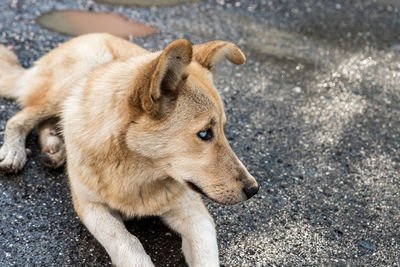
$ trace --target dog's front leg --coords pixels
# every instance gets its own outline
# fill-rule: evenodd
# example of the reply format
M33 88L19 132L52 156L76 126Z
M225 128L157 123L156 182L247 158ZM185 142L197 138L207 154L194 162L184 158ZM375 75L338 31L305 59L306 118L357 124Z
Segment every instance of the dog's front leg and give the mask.
M134 236L128 232L122 220L120 215L103 204L84 201L79 201L75 194L74 199L74 207L82 221L88 229L103 246L109 255L113 263L118 267L147 267L154 266L150 258L145 251L139 240Z
M219 266L218 249L214 224L212 219L202 201L200 196L188 190L182 197L177 200L170 210L161 216L164 221L174 230L180 234L182 238L182 248L187 264L191 267L201 267L206 266L208 267Z

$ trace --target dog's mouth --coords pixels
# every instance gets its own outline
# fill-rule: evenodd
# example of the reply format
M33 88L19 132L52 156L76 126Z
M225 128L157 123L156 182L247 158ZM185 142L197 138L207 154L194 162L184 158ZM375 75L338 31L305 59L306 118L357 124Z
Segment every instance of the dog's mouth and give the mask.
M194 191L201 194L206 197L209 198L209 197L202 189L192 182L188 181L186 181L186 183L189 187L190 188Z
M237 202L227 203L216 199L211 197L204 192L201 188L192 182L188 181L186 181L186 183L190 189L191 189L196 192L217 203L223 205L233 205L239 203Z

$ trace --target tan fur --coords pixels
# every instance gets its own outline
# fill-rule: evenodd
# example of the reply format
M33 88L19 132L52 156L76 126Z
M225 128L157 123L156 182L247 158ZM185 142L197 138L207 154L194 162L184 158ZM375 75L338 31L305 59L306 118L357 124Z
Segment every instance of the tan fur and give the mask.
M200 63L204 67L208 69L212 69L222 58L225 58L234 64L239 65L243 64L246 60L245 56L237 46L231 43L226 42L218 40L195 46L194 49L194 53L196 61Z
M186 40L177 40L168 45L163 51L151 53L131 43L107 34L90 34L73 39L50 52L39 60L28 70L22 70L16 63L14 56L1 47L0 53L5 59L0 69L11 68L10 75L2 73L3 81L9 81L8 85L0 82L0 94L14 98L25 108L7 122L4 144L0 151L0 168L11 171L20 171L26 160L24 141L28 133L37 125L45 164L57 168L65 161L65 151L74 207L82 221L105 248L117 266L152 266L151 261L136 238L125 229L120 214L126 217L153 215L160 215L166 223L182 235L185 258L190 266L218 266L218 257L215 233L212 220L198 195L189 189L199 190L210 199L223 204L234 204L247 199L257 192L258 185L231 149L224 134L226 119L221 99L214 86L211 70L223 57L235 64L242 64L246 60L243 54L234 44L218 41L193 46ZM211 128L214 135L210 141L200 140L198 133ZM62 137L59 132L57 118L61 118ZM17 79L14 72L24 73ZM7 86L14 87L12 93Z

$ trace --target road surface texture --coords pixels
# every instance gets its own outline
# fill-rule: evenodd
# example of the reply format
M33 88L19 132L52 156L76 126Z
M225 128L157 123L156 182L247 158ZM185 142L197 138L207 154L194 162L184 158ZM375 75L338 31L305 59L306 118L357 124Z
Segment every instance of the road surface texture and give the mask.
M152 7L148 8L102 5L92 1L2 0L0 4L0 43L13 46L23 65L27 68L39 57L70 37L42 29L33 22L37 16L54 9L73 9L91 11L114 12L158 28L158 34L134 40L147 49L158 50L176 38L186 38L196 43L219 39L236 42L249 58L244 66L234 66L229 63L221 63L215 71L215 83L223 98L228 118L227 135L232 147L261 185L259 194L247 202L233 206L223 206L205 200L216 224L222 266L299 266L303 265L336 266L399 266L400 248L400 2L395 0L322 1L318 0L204 1L169 7ZM107 266L112 265L105 251L80 222L73 210L65 170L51 171L40 163L37 135L33 133L27 140L27 146L33 151L23 172L17 175L0 175L0 266ZM127 221L128 229L141 240L156 266L186 266L180 250L180 238L163 225L157 218ZM0 141L7 121L19 109L12 101L0 99Z

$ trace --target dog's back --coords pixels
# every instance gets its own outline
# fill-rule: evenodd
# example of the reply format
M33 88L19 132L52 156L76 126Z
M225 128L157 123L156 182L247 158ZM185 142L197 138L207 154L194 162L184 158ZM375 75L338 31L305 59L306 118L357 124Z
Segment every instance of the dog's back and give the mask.
M49 109L59 111L61 102L63 101L73 87L75 82L92 70L97 67L113 60L117 60L149 53L148 51L136 45L124 40L108 34L100 33L84 35L73 39L59 46L41 58L29 69L25 69L21 67L15 54L5 47L0 45L0 96L17 100L22 107L27 106L52 105Z

